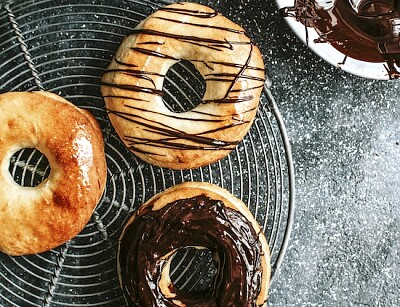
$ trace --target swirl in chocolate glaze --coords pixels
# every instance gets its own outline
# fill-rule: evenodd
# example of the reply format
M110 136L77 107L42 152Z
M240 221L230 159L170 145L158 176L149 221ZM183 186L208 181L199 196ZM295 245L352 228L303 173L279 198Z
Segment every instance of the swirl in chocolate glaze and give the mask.
M285 7L280 10L281 14L286 17L291 16L304 25L306 29L306 39L308 43L308 31L307 27L313 27L321 37L314 42L319 43L329 43L340 52L344 54L343 62L338 64L344 64L347 58L350 57L364 62L381 63L386 63L385 68L390 78L400 78L400 1L396 0L337 0L333 1L313 0L296 0L293 7Z
M130 306L176 306L173 300L178 300L188 306L257 306L256 299L260 292L261 282L261 257L263 253L261 244L256 233L250 223L241 213L226 206L219 200L213 200L203 194L192 198L179 200L166 205L159 210L153 212L151 202L127 227L120 243L119 262L121 278L124 293ZM173 297L166 297L160 287L160 281L163 270L173 253L180 248L190 246L205 247L212 252L214 261L218 271L214 279L212 287L200 293L189 292L170 286L170 292L177 295Z
M102 81L102 90L110 118L117 118L138 128L142 133L119 133L124 142L131 151L135 153L154 157L154 160L161 161L165 156L168 160L170 155L159 149L184 150L188 156L193 151L196 156L203 155L196 151L223 151L229 153L244 136L242 132L248 130L257 109L258 99L264 84L264 67L258 65L254 59L258 56L258 50L242 28L231 25L226 26L213 20L222 16L213 9L193 9L191 5L183 3L160 8L161 13L151 15L145 20L150 26L144 23L133 30L131 37L141 37L137 44L127 46L122 56L115 56ZM206 87L221 85L219 91L213 89L218 97L209 95L201 100L200 105L218 104L219 108L196 108L186 113L173 114L162 112L155 108L148 107L144 104L160 98L164 95L161 85L165 77L165 72L155 71L160 67L142 69L128 60L145 55L156 59L157 66L183 60L190 61L197 69L202 68ZM183 51L195 48L200 51L201 55L191 52L172 51L165 46L169 44L178 44ZM241 61L233 62L234 57L229 54L223 62L221 55L226 53L231 54L240 52ZM222 34L215 37L209 34L212 30ZM191 123L197 132L188 132ZM154 118L162 118L164 122L154 120ZM139 98L135 97L142 93L146 95ZM158 23L162 23L161 27L154 27ZM236 139L227 136L234 134ZM218 56L211 56L216 52Z

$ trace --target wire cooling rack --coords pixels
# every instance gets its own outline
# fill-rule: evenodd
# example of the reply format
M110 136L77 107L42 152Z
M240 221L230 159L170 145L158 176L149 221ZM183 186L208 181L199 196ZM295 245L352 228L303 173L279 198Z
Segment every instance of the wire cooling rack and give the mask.
M0 82L1 92L47 90L58 94L82 108L89 110L99 121L105 136L108 177L105 192L89 222L80 234L62 246L41 254L17 257L0 254L0 306L57 306L61 305L124 306L125 302L120 289L116 269L116 250L118 238L124 225L135 210L150 197L168 187L184 181L208 181L224 187L246 203L264 230L271 248L273 276L281 264L287 245L292 226L294 205L294 180L292 159L283 121L269 89L265 87L256 119L248 135L229 156L214 164L194 170L174 171L149 165L141 161L128 151L118 137L109 122L100 93L100 79L123 38L143 19L164 3L149 1L125 1L75 0L43 1L16 1L0 6ZM166 104L176 111L183 111L191 107L194 101L201 99L201 90L205 85L186 62L173 66L168 73L164 88ZM9 170L18 183L28 186L35 186L48 176L50 169L46 158L38 150L24 149L15 154L11 160ZM202 273L208 255L195 255L188 250L180 255L181 259L174 262L184 268L174 270L172 279L195 290L205 278Z

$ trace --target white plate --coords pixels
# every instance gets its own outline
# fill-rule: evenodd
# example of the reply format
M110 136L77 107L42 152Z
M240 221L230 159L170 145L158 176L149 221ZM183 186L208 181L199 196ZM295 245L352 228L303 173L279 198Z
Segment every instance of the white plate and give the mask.
M284 17L288 24L297 36L314 52L323 59L334 66L352 74L371 79L389 80L390 78L386 69L387 65L385 62L377 63L366 62L354 59L355 58L348 57L344 63L345 55L328 43L315 43L314 40L320 37L316 30L310 27L306 27L300 22L295 19L295 17ZM279 9L286 7L293 7L296 0L276 0ZM307 41L307 31L308 33L308 44Z

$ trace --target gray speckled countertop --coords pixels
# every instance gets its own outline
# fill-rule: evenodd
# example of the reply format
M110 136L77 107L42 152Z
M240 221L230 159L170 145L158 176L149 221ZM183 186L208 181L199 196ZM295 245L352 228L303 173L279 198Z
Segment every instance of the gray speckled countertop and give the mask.
M244 25L260 45L265 56L267 71L273 83L272 89L286 124L292 147L296 178L296 210L293 232L284 262L270 290L269 306L400 306L400 125L400 81L374 81L351 75L333 67L320 59L297 39L278 13L274 1L247 0L234 7L222 0L217 4L231 12L237 21L248 20ZM249 6L265 8L251 10L251 15L242 10Z

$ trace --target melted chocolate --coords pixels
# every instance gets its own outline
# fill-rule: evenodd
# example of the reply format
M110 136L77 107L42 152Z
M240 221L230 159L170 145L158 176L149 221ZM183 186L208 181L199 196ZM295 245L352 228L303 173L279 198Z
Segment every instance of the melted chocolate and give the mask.
M400 64L400 40L399 36L400 28L400 1L396 0L336 0L332 6L323 8L317 4L315 0L296 0L294 7L285 7L280 10L284 16L291 16L305 25L307 31L307 27L313 27L321 37L314 42L319 43L329 43L335 48L345 55L343 62L339 64L344 64L348 56L361 61L376 63L386 62L385 68L388 72L390 78L399 78L400 74L399 70Z
M168 260L162 258L167 254L180 248L191 246L199 246L207 248L212 252L217 271L212 287L200 293L193 293L178 289L172 285L169 290L176 294L176 298L188 306L238 306L242 307L251 306L257 306L255 302L260 292L262 271L261 266L262 247L258 237L249 221L238 211L226 207L222 201L210 199L203 194L189 199L184 199L173 202L156 211L152 211L151 204L139 213L127 228L120 244L119 260L124 294L130 306L175 306L172 299L164 296L159 286L162 271Z

